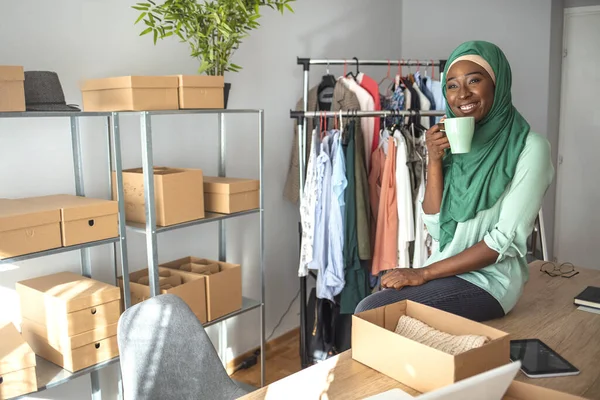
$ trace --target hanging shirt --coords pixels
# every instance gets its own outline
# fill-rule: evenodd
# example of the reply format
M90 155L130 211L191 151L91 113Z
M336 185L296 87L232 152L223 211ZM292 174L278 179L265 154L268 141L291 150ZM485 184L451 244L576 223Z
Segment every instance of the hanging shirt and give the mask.
M347 143L343 144L346 163L346 168L348 184L345 196L346 206L346 218L344 252L345 274L345 285L340 296L340 314L353 314L359 302L367 296L368 292L368 283L365 272L360 263L357 246L356 219L355 188L354 164L355 160L354 154L354 130L353 123L350 123L346 131L347 137Z
M413 87L419 98L420 110L423 111L429 111L430 109L430 103L426 96L422 92L417 84L413 85ZM427 129L431 128L430 127L430 124L429 117L423 115L420 119L420 124Z
M344 261L343 254L345 235L344 226L345 200L345 192L347 185L345 162L341 142L341 131L330 131L331 140L332 175L330 189L330 206L328 232L328 237L329 249L327 262L327 266L317 288L317 297L329 299L330 301L335 302L334 298L343 290L345 283Z
M386 156L382 145L387 142L387 138L384 143L382 138L378 149L373 153L372 162L372 167L369 176L369 198L371 214L371 241L373 247L375 242L379 209L383 171L385 166Z
M361 260L371 260L371 254L370 225L371 225L367 174L364 161L365 157L365 153L362 129L354 129L355 169L355 182L357 226L358 253Z
M318 135L315 129L313 130L309 156L307 165L305 185L302 198L300 200L300 214L302 230L300 258L300 263L298 273L299 277L305 277L308 273L308 265L313 259L313 248L316 223L316 211L318 199L320 195L317 180L317 140Z
M525 146L520 155L513 178L501 197L491 208L478 212L473 219L458 223L453 239L441 252L437 248L424 266L455 256L483 240L489 248L497 252L498 256L495 264L457 276L485 290L498 300L506 314L515 306L529 277L529 269L526 257L527 249L527 241L532 232L535 220L541 207L544 196L554 176L554 169L551 158L550 145L545 137L532 132L528 136ZM439 214L431 215L424 214L423 218L434 241L439 242Z
M415 240L413 209L413 200L411 182L407 165L408 160L407 153L407 147L403 135L397 130L394 134L394 139L397 145L395 178L396 182L397 211L398 215L398 226L397 245L398 249L397 266L403 268L410 268L410 261L409 246L411 242Z
M396 146L393 138L389 138L388 154L383 172L380 201L379 205L373 261L372 274L375 275L382 271L395 268L397 264L398 248L398 218L397 199L395 174L396 170Z
M375 107L375 103L373 97L353 79L344 77L340 78L346 87L352 91L356 96L360 104L360 111L374 111ZM373 117L365 117L360 118L360 122L364 139L365 159L367 171L371 170L370 169L371 148L374 134L375 118Z
M320 151L317 157L317 203L315 215L315 226L313 252L313 259L309 264L308 268L322 272L326 268L329 247L327 231L329 217L330 203L330 191L332 167L329 152L329 142L330 138L327 134L320 143Z
M374 110L379 112L382 108L381 105L379 89L379 84L374 80L368 76L363 73L358 73L357 80L361 87L363 87L370 94L374 101ZM380 118L374 118L374 127L372 139L372 144L370 148L371 152L375 151L378 146L379 142L379 136L381 120Z

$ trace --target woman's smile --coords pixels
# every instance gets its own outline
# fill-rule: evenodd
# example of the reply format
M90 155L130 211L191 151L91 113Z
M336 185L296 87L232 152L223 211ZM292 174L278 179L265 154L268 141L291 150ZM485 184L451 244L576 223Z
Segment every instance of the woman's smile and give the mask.
M459 106L460 110L465 116L473 113L476 111L480 104L480 102L472 102Z

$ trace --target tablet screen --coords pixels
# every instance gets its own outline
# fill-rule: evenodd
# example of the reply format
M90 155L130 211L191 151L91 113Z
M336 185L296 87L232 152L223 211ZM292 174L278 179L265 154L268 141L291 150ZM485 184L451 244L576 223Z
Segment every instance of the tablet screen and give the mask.
M558 374L565 373L573 373L579 371L575 367L563 358L544 343L538 339L527 339L525 340L515 340L510 342L510 357L512 361L520 360L522 363L522 369L528 375Z

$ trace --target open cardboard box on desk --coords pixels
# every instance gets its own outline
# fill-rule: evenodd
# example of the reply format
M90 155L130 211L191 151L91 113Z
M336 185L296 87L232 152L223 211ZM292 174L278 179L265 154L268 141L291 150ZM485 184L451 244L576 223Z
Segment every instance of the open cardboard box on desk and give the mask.
M411 301L403 301L360 313L352 317L352 358L420 392L428 392L451 384L461 380L509 363L510 342L508 334L485 325ZM455 335L483 335L488 337L489 341L481 347L456 355L449 354L399 335L395 331L399 318L404 315L414 318L440 331Z

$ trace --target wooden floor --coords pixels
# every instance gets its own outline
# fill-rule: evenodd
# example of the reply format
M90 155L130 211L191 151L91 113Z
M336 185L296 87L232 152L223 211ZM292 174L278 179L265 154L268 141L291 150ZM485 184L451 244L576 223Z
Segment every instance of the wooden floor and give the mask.
M299 353L299 329L291 334L285 334L283 340L274 339L267 347L266 356L266 371L265 384L267 385L286 377L301 370L301 365ZM233 379L256 387L260 387L260 358L258 364L246 370L241 370L232 375Z

